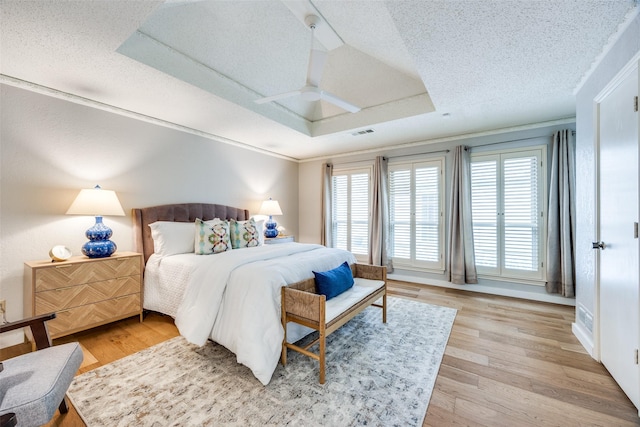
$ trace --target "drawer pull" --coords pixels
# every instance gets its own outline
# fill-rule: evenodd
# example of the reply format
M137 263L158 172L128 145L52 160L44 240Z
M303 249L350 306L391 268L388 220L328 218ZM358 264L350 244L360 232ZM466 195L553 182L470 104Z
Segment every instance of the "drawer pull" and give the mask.
M68 268L73 266L73 264L64 264L62 265L56 265L55 268L57 269Z

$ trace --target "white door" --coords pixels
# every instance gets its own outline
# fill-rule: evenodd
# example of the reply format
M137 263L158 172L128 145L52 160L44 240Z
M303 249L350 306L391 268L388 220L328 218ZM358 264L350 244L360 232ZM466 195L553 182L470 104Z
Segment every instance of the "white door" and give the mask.
M599 235L604 247L600 252L599 276L600 288L600 353L602 362L636 407L640 407L640 377L639 368L635 358L640 339L640 297L639 239L634 236L634 223L639 221L639 203L638 112L634 111L634 99L638 94L638 65L599 103L599 160L600 164L599 197Z

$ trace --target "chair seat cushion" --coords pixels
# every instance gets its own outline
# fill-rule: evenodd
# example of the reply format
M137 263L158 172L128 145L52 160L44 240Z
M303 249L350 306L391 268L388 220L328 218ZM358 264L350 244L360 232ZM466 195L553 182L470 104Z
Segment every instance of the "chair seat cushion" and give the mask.
M53 416L83 360L83 354L78 342L55 346L32 352L3 361L4 369L0 374L0 414L14 412L21 426L34 425L38 426L47 423Z

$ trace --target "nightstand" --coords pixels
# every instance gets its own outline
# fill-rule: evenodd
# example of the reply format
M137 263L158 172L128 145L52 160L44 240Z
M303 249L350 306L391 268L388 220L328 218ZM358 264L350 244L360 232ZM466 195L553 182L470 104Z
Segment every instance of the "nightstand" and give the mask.
M278 236L274 238L266 238L265 236L264 243L267 244L274 244L291 242L295 242L295 239L293 235L288 235L284 236Z
M89 258L82 256L71 257L68 261L52 262L50 260L25 262L24 285L25 317L53 312L57 312L57 317L47 323L51 337L56 338L129 317L139 315L142 322L142 255L134 252L117 252L111 256L104 258Z

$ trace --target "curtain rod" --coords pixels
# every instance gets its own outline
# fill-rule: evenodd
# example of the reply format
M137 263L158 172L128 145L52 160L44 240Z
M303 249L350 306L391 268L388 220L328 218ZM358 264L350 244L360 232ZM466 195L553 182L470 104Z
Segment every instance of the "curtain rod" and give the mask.
M509 143L526 141L536 139L543 138L546 136L535 136L537 137L532 137L513 140L497 142L476 145L472 146L468 146L467 148L470 149L488 146L500 144L504 144ZM572 135L574 135L575 137L576 131L572 130Z
M520 139L505 141L496 142L471 146L468 146L467 149L470 149L482 147L494 145L511 143L518 142L526 141L540 138L543 136L539 136L535 137L525 138Z
M449 148L444 150L441 150L429 152L411 154L396 156L383 156L383 158L387 160L404 158L407 157L412 157L416 156L437 154L444 153L448 153L450 152ZM534 137L513 140L497 142L472 146L468 146L467 149L468 150L475 148L507 143L518 142L536 139L540 138L544 138L544 136L538 136ZM570 132L575 136L576 132L574 129Z
M535 136L537 137L532 137L513 140L506 141L496 142L486 144L482 144L466 147L469 149L494 145L501 144L526 141L540 138L544 138L544 136ZM448 149L442 150L430 152L411 154L407 155L393 156L384 156L384 158L389 159L397 159L407 157L419 156L421 155L430 154L448 153L451 151ZM574 129L570 132L575 136L576 132Z

